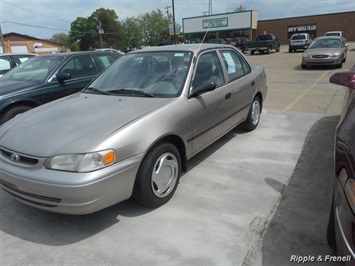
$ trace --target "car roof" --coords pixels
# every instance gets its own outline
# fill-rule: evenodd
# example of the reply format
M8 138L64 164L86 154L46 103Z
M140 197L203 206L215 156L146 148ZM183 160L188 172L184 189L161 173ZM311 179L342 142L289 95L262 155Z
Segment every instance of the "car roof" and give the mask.
M192 52L196 53L202 50L216 49L221 48L229 48L234 49L233 46L228 45L226 44L206 43L198 43L194 44L183 44L164 46L158 46L146 47L136 51L132 52L133 53L145 52L162 51L181 51Z
M344 40L339 36L319 36L321 37L317 37L316 40L320 40L323 39L321 40L332 39L336 39L342 41Z
M15 55L31 55L35 56L38 54L30 53L12 53L6 52L8 53L0 53L0 56Z

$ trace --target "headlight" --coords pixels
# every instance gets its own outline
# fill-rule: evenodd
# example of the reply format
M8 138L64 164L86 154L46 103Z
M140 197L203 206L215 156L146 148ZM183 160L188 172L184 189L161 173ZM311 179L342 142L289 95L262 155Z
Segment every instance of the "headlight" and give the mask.
M311 58L311 55L307 53L304 53L303 56L303 58Z
M334 53L336 54L332 54L331 53L330 58L339 58L340 57L340 53Z
M60 155L49 158L44 164L44 167L48 169L67 171L76 172L88 172L100 169L110 165L114 163L116 159L116 155L114 150L105 150L102 151L84 154L74 154Z

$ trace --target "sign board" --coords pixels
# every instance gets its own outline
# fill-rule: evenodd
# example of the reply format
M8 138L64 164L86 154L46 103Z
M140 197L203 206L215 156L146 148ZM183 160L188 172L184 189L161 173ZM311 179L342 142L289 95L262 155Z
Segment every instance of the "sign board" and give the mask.
M250 11L235 12L231 13L219 14L212 15L187 18L183 18L183 30L184 34L200 33L205 32L209 30L211 31L244 30L253 29L257 29L258 14L257 11L249 10Z

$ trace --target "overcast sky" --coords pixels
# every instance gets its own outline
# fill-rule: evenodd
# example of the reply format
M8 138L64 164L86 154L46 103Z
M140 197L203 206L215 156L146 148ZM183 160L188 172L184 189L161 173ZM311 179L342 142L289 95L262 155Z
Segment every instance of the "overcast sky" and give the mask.
M115 11L121 21L128 17L135 17L154 10L159 9L166 13L167 8L172 13L172 0L133 0L129 1L117 0L108 0L104 1L94 0L65 0L61 1L49 0L44 1L32 0L23 1L13 0L8 0L4 1L0 0L0 21L3 33L14 32L39 38L51 38L54 34L62 32L67 33L70 29L70 23L74 21L77 17L88 17L97 9L102 8L115 10ZM213 14L217 14L231 12L241 5L248 10L258 10L259 20L276 19L281 18L313 15L355 11L355 0L245 0L241 1L221 0L212 0L212 10ZM182 18L201 16L209 10L209 0L174 0L176 22L182 24Z

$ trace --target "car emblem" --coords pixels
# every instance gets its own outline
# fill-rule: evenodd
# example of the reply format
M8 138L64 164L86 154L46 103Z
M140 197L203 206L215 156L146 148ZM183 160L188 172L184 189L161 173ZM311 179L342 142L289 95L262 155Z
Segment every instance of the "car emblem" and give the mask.
M12 153L10 156L10 159L15 162L16 162L20 161L21 157L17 154Z

